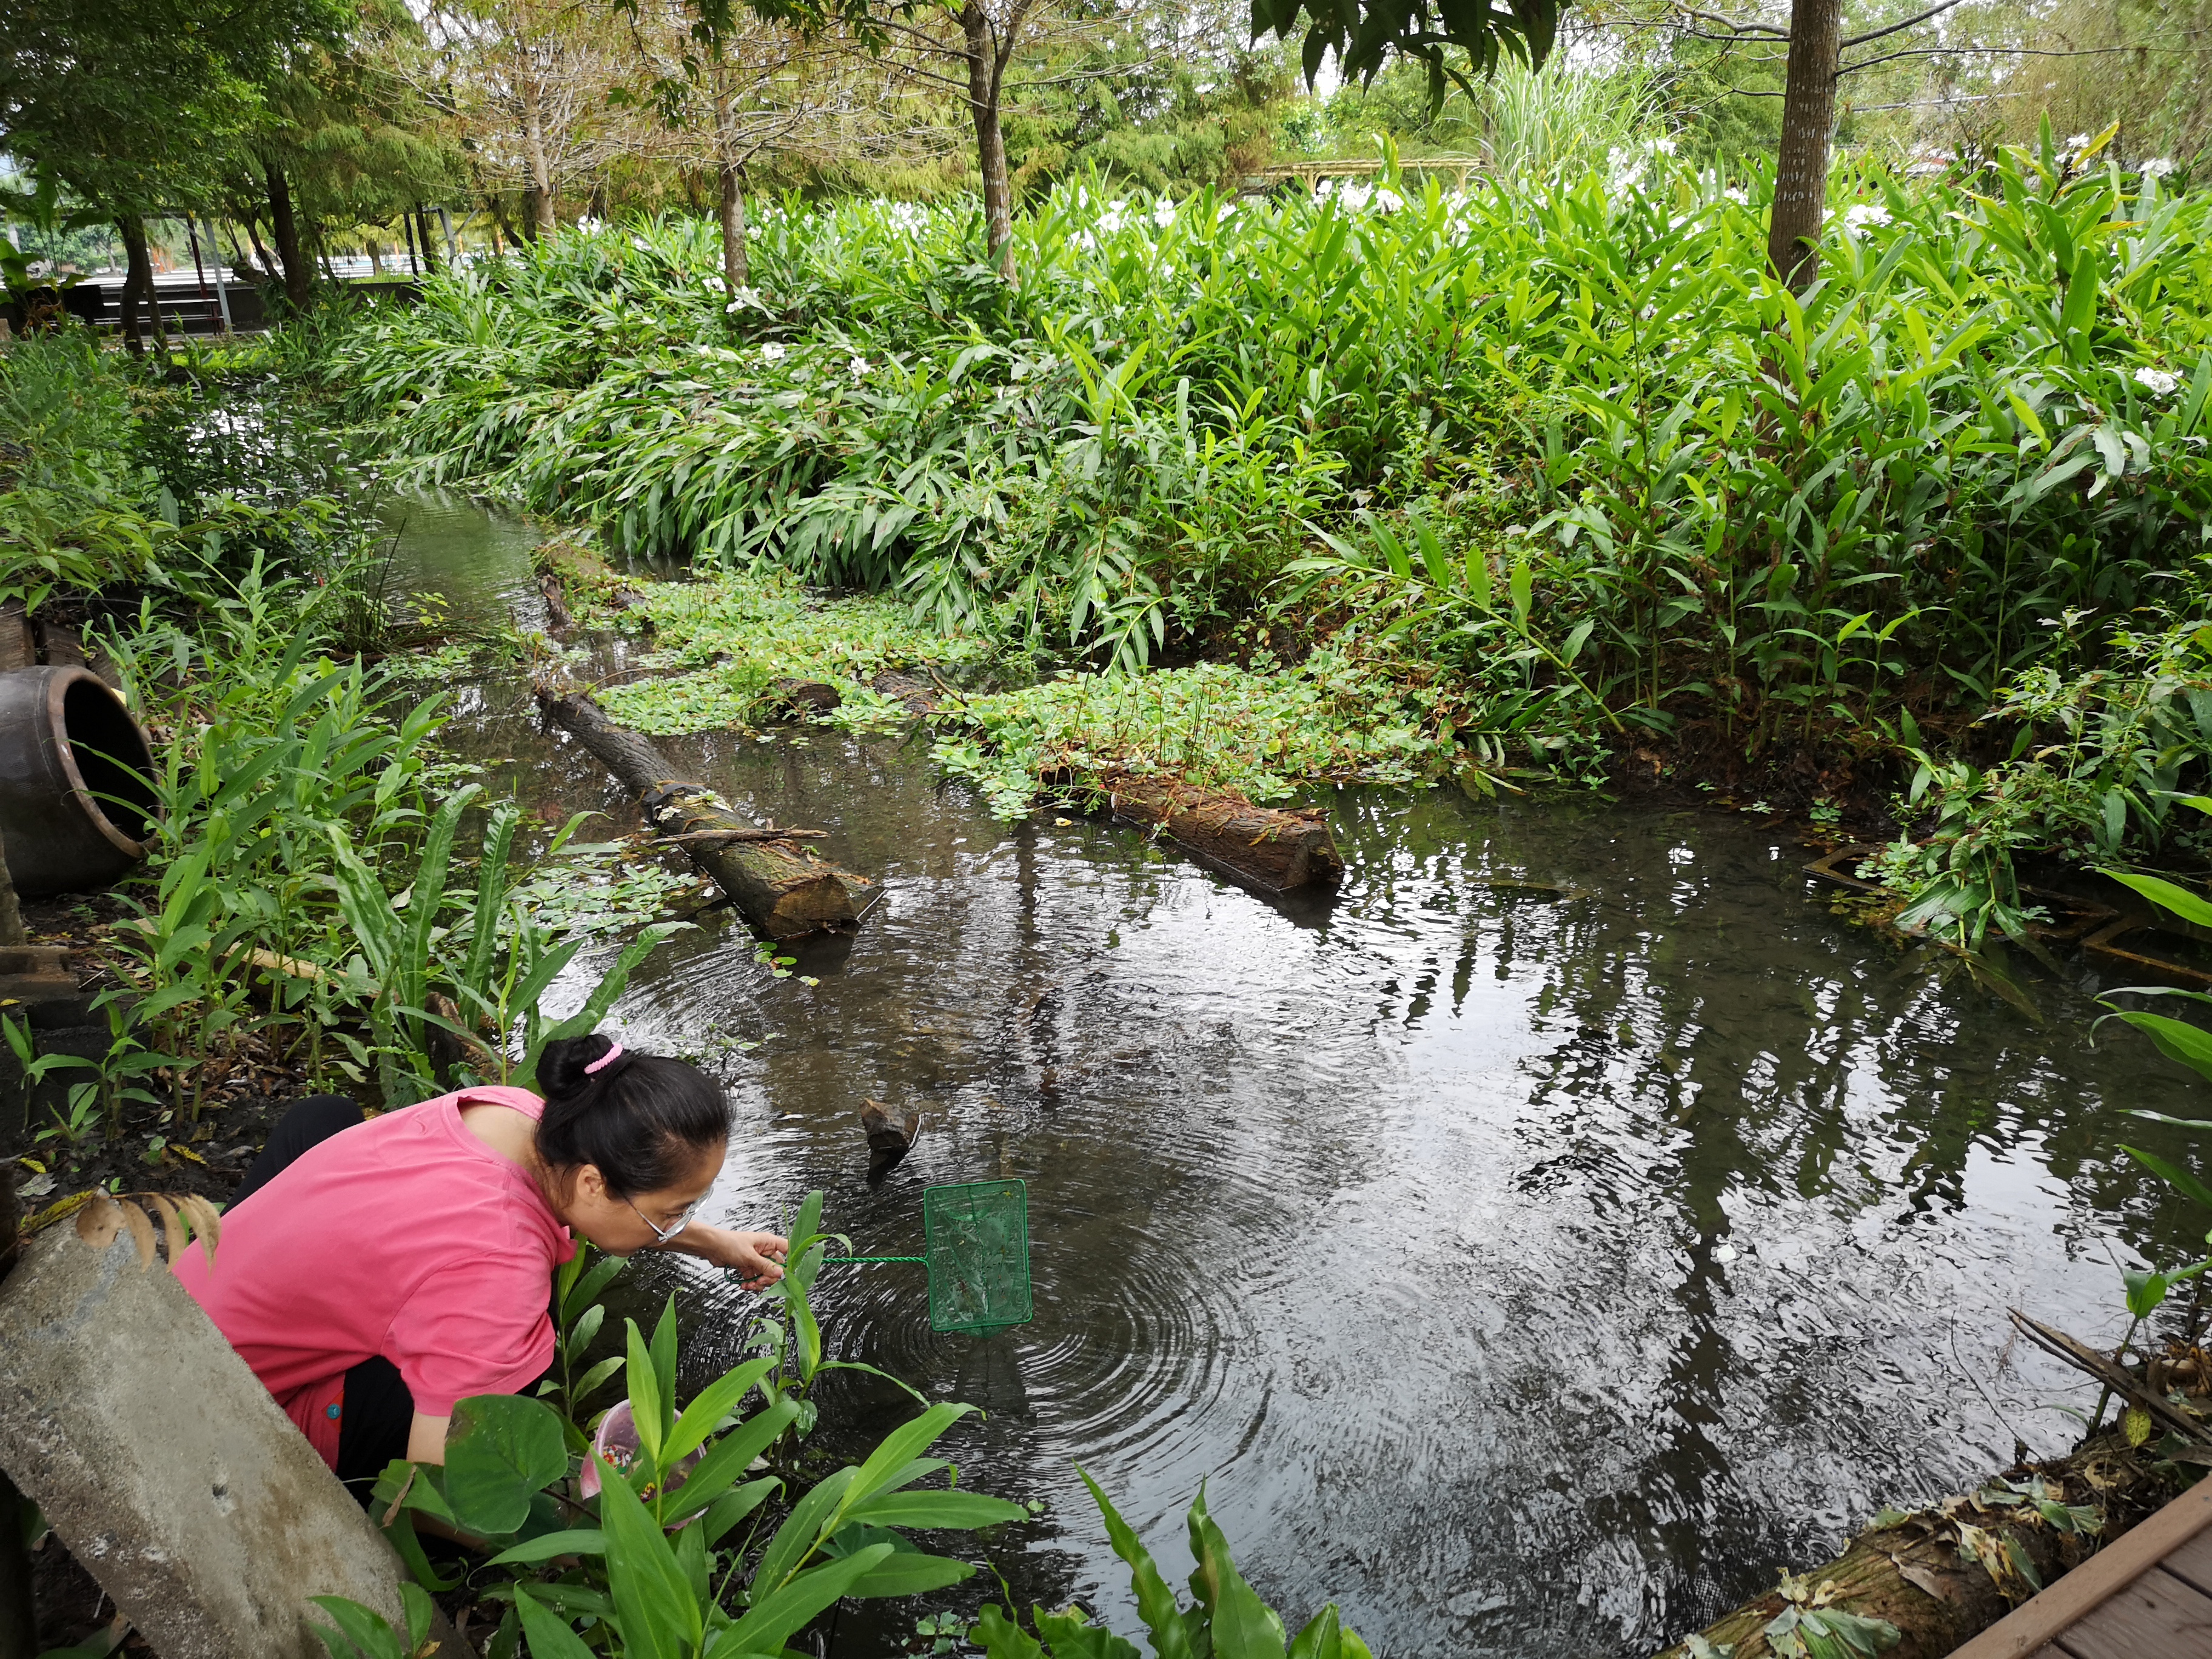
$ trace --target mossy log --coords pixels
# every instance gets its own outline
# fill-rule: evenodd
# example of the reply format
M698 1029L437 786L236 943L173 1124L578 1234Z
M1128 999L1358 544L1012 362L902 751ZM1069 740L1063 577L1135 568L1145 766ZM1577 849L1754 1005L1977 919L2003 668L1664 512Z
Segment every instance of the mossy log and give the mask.
M1047 783L1085 788L1103 796L1114 816L1131 823L1159 829L1174 842L1237 878L1278 893L1314 885L1335 885L1345 868L1323 814L1317 811L1290 811L1259 806L1235 795L1202 790L1180 781L1114 772L1096 779L1066 773L1046 777ZM940 712L945 702L939 687L911 675L887 672L873 678L872 690L901 702L913 714L924 717Z
M1793 1600L1889 1623L1900 1637L1881 1659L1942 1659L2002 1620L2018 1605L2163 1506L2184 1487L2172 1463L2162 1461L2153 1446L2133 1449L2119 1436L2106 1433L2060 1461L2021 1463L1974 1494L1954 1497L1904 1518L1888 1516L1850 1542L1841 1554L1737 1608L1693 1638L1664 1650L1656 1659L1683 1659L1732 1650L1732 1659L1769 1659L1775 1650L1763 1632ZM2094 1512L2094 1532L2055 1526L2023 1492L2036 1482L2052 1503Z
M822 859L799 838L757 839L758 830L717 805L707 786L684 780L650 740L611 721L588 696L539 686L535 696L549 718L571 733L628 788L637 793L647 826L678 844L695 866L713 880L759 931L779 941L855 927L870 881ZM716 832L748 836L743 840L718 841Z
M1315 810L1296 811L1259 806L1236 796L1202 790L1176 781L1111 773L1096 782L1115 817L1160 829L1174 841L1245 879L1277 892L1340 883L1345 868L1323 813Z

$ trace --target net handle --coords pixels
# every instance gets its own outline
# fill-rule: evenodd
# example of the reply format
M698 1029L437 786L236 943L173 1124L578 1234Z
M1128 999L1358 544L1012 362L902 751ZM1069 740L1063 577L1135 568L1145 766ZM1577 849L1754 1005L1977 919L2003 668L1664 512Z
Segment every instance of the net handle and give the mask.
M826 1257L823 1258L823 1264L890 1263L909 1263L927 1265L927 1258L917 1256L862 1256Z

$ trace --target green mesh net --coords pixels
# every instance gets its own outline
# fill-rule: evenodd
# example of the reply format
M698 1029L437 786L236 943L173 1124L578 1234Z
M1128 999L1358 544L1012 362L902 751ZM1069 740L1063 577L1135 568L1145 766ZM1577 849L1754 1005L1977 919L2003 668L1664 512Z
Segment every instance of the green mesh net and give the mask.
M985 1333L1029 1322L1033 1316L1024 1183L1018 1178L928 1187L923 1195L931 1323L934 1330L948 1333Z

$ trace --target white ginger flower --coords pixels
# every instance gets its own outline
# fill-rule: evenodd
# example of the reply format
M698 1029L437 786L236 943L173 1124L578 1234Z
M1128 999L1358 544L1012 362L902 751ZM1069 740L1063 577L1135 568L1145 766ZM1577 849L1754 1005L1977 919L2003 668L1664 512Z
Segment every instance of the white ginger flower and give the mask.
M763 343L760 349L762 358L765 362L771 363L781 362L787 354L787 348L781 343L769 342Z
M1156 204L1152 216L1154 225L1160 229L1168 228L1175 223L1177 215L1176 204L1171 200L1163 196Z
M2138 172L2144 177L2153 179L2162 179L2171 175L2176 169L2176 163L2169 158L2159 157L2147 160L2139 166Z
M848 360L848 368L855 383L865 380L871 371L871 367L866 356L855 355Z
M1872 226L1886 226L1892 222L1891 216L1886 206L1874 203L1853 204L1844 210L1844 216L1846 225L1854 229Z
M2169 397L2184 383L2179 374L2145 366L2134 369L2132 379L2160 399Z

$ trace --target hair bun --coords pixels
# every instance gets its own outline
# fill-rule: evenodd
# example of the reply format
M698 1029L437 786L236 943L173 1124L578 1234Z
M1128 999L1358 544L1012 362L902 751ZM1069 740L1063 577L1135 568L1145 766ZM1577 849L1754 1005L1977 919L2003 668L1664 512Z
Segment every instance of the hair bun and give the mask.
M595 1074L586 1069L609 1054L617 1045L604 1035L593 1034L549 1042L541 1051L536 1072L542 1093L549 1100L573 1097L593 1084L608 1081L626 1068L630 1057L628 1052Z

